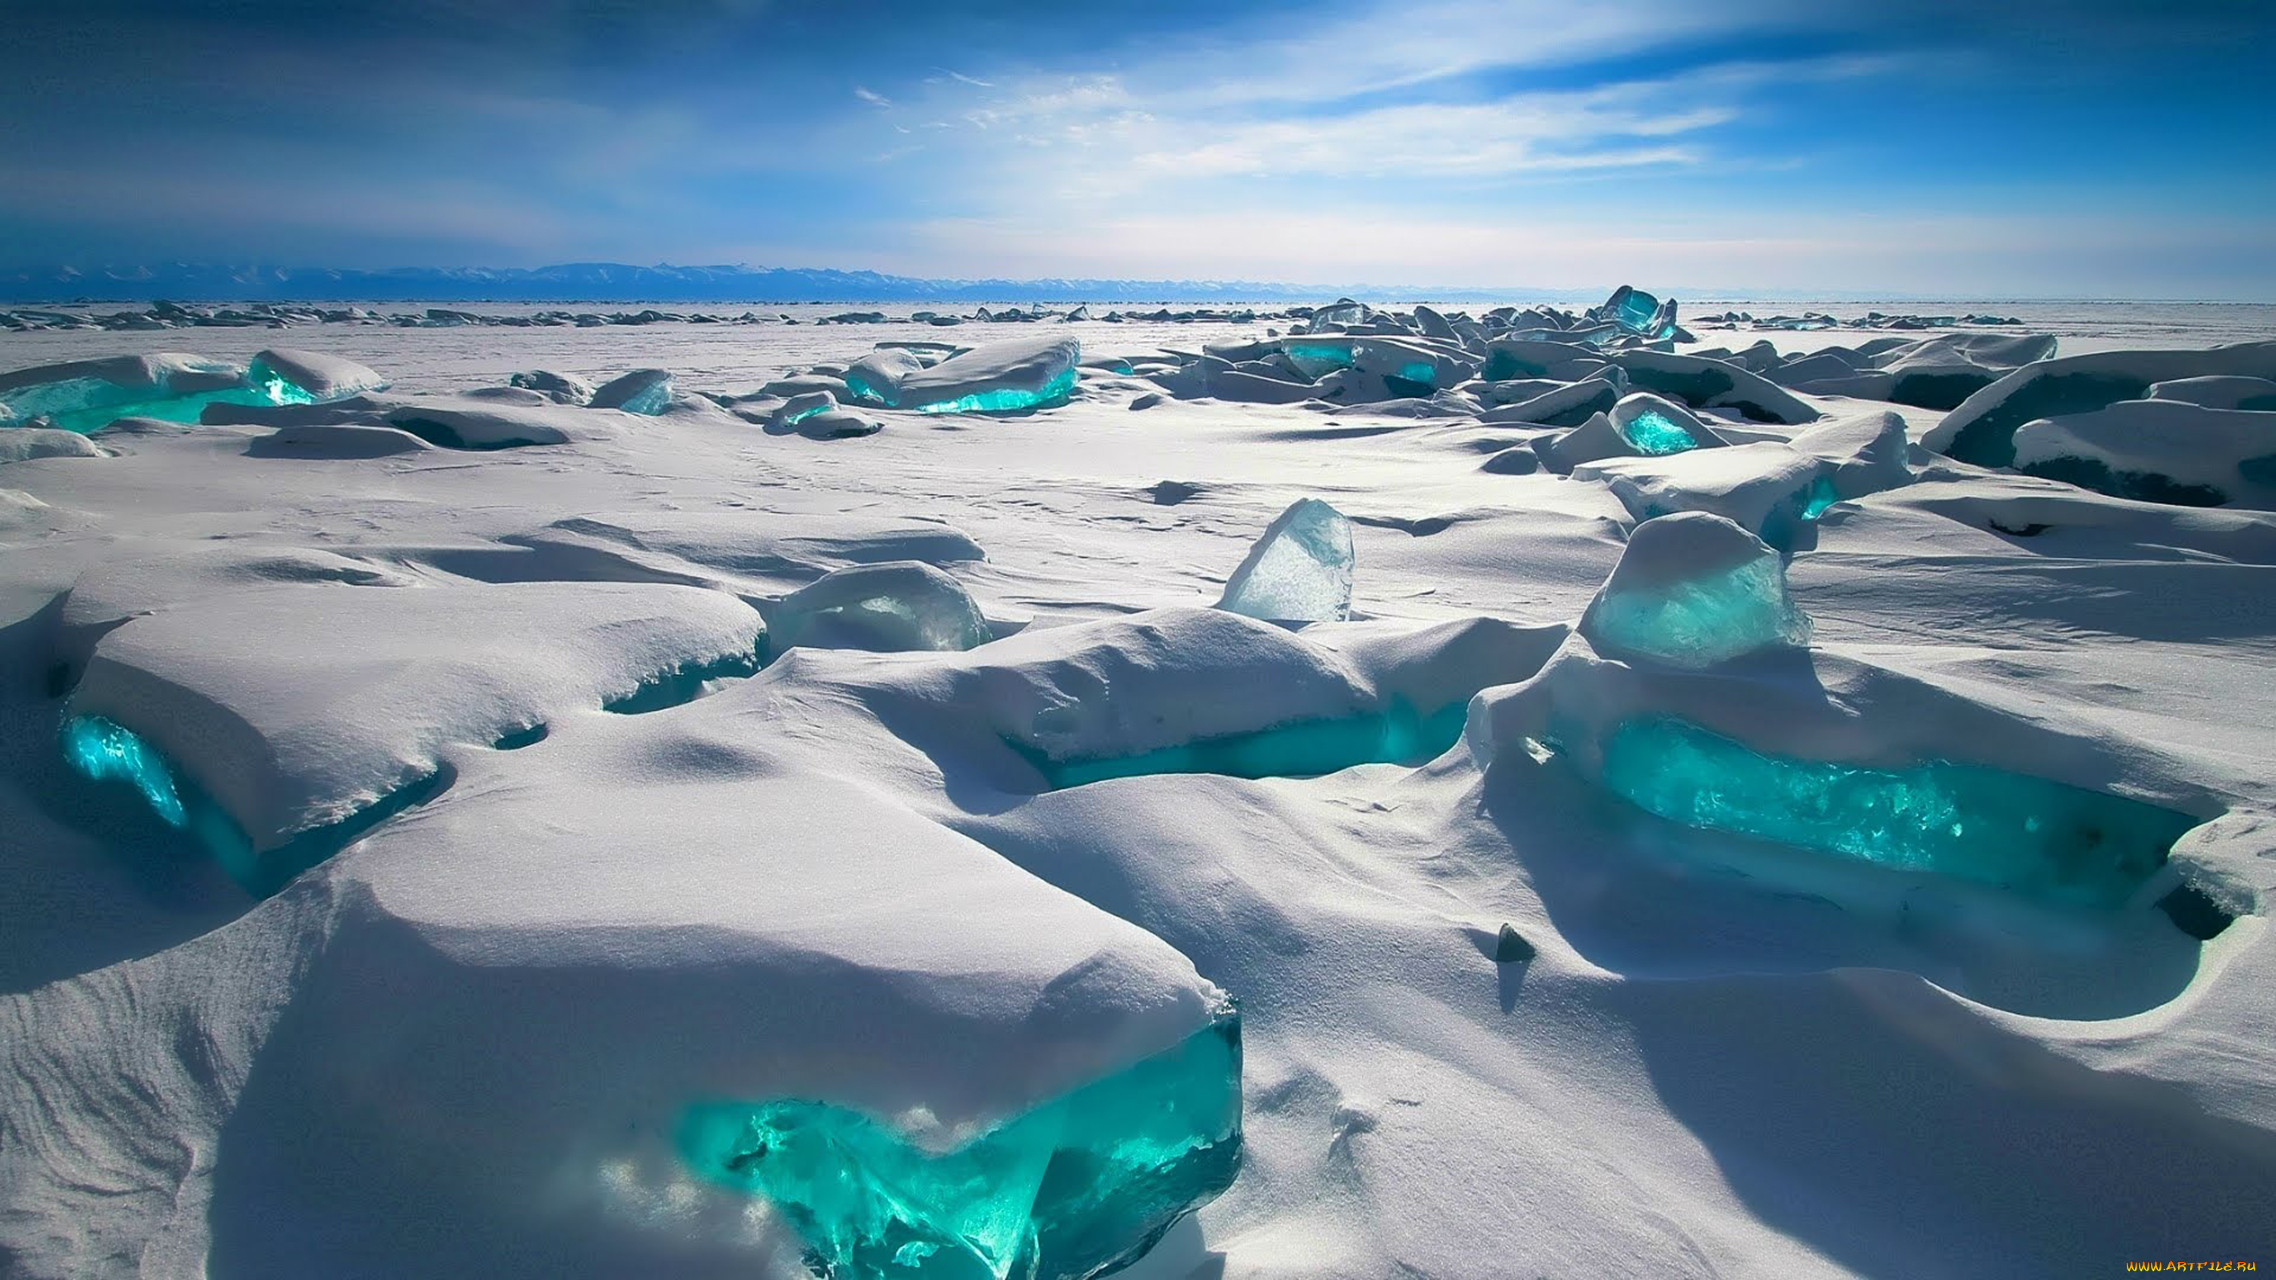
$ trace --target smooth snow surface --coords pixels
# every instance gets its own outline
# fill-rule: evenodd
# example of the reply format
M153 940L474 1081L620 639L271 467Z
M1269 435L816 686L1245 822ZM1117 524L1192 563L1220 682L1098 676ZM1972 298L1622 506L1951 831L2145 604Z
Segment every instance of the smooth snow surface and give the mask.
M2239 335L2112 328L2142 350L2080 352L2000 316L1759 314L1629 289L1598 308L1335 305L1264 312L843 312L724 322L434 308L404 324L294 314L291 343L181 308L1 335L0 545L0 1267L21 1276L922 1276L1290 1277L2103 1275L2137 1259L2276 1259L2276 681L2268 344L2181 351Z

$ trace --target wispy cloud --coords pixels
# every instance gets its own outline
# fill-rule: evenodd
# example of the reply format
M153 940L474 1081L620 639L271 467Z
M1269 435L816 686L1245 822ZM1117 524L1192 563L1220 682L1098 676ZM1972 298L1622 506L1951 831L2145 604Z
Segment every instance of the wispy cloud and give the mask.
M893 104L891 99L864 86L856 85L853 90L854 96L865 103L877 107L889 107Z

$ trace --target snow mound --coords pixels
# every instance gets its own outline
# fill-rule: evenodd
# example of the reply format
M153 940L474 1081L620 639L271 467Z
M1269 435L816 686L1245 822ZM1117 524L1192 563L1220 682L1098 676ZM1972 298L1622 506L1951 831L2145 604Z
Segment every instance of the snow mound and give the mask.
M932 565L916 561L897 561L842 567L777 601L762 604L770 652L779 654L793 647L857 649L886 652L917 650L965 650L986 643L993 635L970 595L956 579Z
M51 457L102 457L104 452L83 434L56 429L36 428L16 428L0 431L0 465Z
M674 397L673 376L669 370L649 368L631 371L595 389L585 402L592 408L615 409L641 416L656 416L672 405Z
M2276 379L2276 341L2233 345L2203 350L2143 350L2097 353L2053 359L2022 367L1968 397L1922 438L1923 446L1965 462L1992 467L2012 465L2015 455L2014 434L2021 425L2039 419L2083 414L2147 395L2154 384L2216 376Z
M2013 433L2014 466L2025 473L2068 482L2117 497L2194 506L2232 505L2276 510L2276 412L2209 408L2176 399L2123 400L2098 410L2026 423Z
M266 349L255 356L248 371L248 381L275 403L329 402L362 393L383 390L389 385L383 376L356 361L324 353L283 349Z
M1772 545L1789 551L1804 539L1811 524L1836 498L1830 466L1820 459L1781 443L1760 442L1715 449L1701 449L1649 458L1614 458L1581 464L1573 469L1573 477L1604 483L1634 519L1645 522L1674 512L1703 512L1723 516Z

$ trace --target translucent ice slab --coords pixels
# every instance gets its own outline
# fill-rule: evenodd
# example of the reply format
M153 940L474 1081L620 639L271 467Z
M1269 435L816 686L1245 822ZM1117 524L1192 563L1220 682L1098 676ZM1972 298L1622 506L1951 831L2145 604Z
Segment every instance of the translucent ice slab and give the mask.
M1273 621L1320 621L1348 619L1352 594L1354 554L1349 520L1326 502L1306 497L1293 504L1273 521L1229 579L1217 607L1248 616Z
M1138 1258L1180 1218L1228 1188L1238 1170L1241 1147L1241 1049L1238 1013L1228 1006L1213 1022L1169 1050L1073 1091L945 1152L924 1151L885 1123L845 1108L811 1100L705 1104L689 1110L679 1136L683 1157L701 1176L769 1199L805 1240L809 1266L824 1275L901 1280L1037 1280L1099 1276Z
M1898 771L1771 757L1677 719L1651 718L1623 722L1604 744L1603 781L1609 789L1654 815L1696 828L1735 832L1897 869L1960 877L2055 902L2097 906L2119 906L2165 862L2172 843L2197 823L2186 815L2130 799L1981 767L1932 761Z
M1637 526L1618 565L1583 617L1580 630L1600 652L1687 669L1708 667L1761 649L1806 644L1810 633L1809 618L1791 601L1780 557L1769 546L1726 518L1700 513L1681 513L1648 520Z

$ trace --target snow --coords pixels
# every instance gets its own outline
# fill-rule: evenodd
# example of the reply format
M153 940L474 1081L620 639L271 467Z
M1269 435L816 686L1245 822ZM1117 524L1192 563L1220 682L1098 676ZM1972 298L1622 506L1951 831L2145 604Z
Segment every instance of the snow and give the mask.
M2276 512L2122 498L1950 452L1963 430L2194 483L2246 461L2262 348L2054 356L2023 329L1967 337L1776 325L1728 359L1555 309L1351 305L1290 319L965 321L950 348L931 325L372 326L307 323L292 340L391 379L325 404L205 403L199 426L132 415L59 452L36 427L0 475L0 1251L25 1275L562 1275L802 1275L801 1254L861 1217L756 1164L751 1125L810 1119L861 1150L851 1185L892 1188L897 1220L1002 1244L1068 1203L1028 1173L1150 1131L1121 1103L1189 1096L1141 1069L1240 1020L1238 1175L1164 1178L1176 1195L1101 1193L1101 1257L1120 1257L1196 1199L1129 1276L2093 1274L2129 1258L2267 1256L2276 1112L2275 790ZM182 329L0 334L29 366L186 343ZM1727 444L1643 457L1608 415L1640 392ZM661 414L586 407L592 383L669 369ZM1991 381L1950 412L1888 395L1912 372ZM278 866L241 867L192 827L204 802ZM1291 589L1245 613L1228 606L1285 552ZM213 363L248 362L273 333L214 330ZM2105 379L2058 403L2024 395L2054 369ZM1026 1172L959 1193L954 1169L998 1157ZM1016 411L920 412L1009 390L1037 397ZM837 412L883 429L840 439L808 430ZM1293 345L1352 353L1307 377ZM163 766L184 825L144 794ZM1222 1058L1189 1095L1230 1099ZM898 404L849 390L865 364ZM1224 1115L1180 1130L1229 1145ZM1036 1138L1081 1113L1091 1136Z

